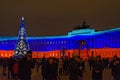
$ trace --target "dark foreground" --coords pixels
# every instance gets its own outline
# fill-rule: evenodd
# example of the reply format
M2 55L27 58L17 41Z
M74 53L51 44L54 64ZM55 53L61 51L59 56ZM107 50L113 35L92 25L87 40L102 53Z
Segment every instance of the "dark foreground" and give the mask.
M36 71L36 68L34 68L32 72L32 80L42 80L41 77L42 79L41 74L41 70L39 67L39 72ZM89 69L88 63L87 62L85 63L86 67L86 71L85 71L83 76L83 80L91 80L91 71ZM113 80L113 77L112 77L110 69L104 69L103 76L103 80ZM0 80L8 80L7 77L7 75L5 76L2 75L2 67L0 67ZM61 80L70 80L68 78L70 77L68 76L63 75L61 78Z

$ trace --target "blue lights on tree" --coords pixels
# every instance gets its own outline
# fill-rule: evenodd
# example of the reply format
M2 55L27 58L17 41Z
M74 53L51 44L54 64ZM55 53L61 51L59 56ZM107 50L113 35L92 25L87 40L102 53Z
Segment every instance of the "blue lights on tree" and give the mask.
M29 49L29 45L27 39L26 31L24 23L24 17L22 17L22 22L21 20L20 28L18 36L18 40L16 44L16 46L14 52L14 56L24 56L27 52Z

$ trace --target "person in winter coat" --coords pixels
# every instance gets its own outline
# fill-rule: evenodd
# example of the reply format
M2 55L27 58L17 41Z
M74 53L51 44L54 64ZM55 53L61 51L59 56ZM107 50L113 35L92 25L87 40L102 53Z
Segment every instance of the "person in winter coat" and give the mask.
M31 80L31 73L32 75L31 71L33 67L34 69L34 63L32 59L32 51L28 51L24 58L21 60L19 66L21 66L21 68L19 72L21 80Z
M114 79L115 80L120 80L120 59L116 56L114 56L113 59L110 64L110 67L112 71L112 75Z
M82 80L83 74L84 66L80 60L79 56L74 56L72 60L70 61L69 68L69 74L70 72L69 80Z
M102 80L102 75L104 67L103 63L100 56L97 56L93 64L92 75L92 80Z
M13 78L13 72L12 68L13 68L14 61L13 57L10 57L8 60L8 79Z
M7 71L7 58L3 58L2 63L3 68L2 75L6 75Z
M19 59L15 59L12 69L13 71L13 77L14 75L13 79L16 80L20 79L19 78L18 72L19 68L18 63L19 65Z
M51 56L48 60L47 65L46 63L45 70L46 70L45 73L46 73L45 80L57 80L57 74L56 76L57 72L56 69L57 71L56 63L55 65L54 60Z
M45 80L45 78L46 72L45 74L46 71L45 66L46 68L47 61L45 57L43 57L41 61L41 68L42 80Z

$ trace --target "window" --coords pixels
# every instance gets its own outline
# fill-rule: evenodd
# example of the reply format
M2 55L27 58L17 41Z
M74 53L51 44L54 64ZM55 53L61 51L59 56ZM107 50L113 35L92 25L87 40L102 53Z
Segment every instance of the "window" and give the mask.
M53 55L54 57L54 52Z
M1 43L4 44L4 42Z
M49 41L47 41L47 44L49 44Z
M44 43L45 44L46 44L45 40Z
M55 44L54 40L53 43L54 44Z
M52 41L50 41L50 44L52 44Z
M42 45L43 43L41 40L40 44Z
M66 41L63 42L66 43Z
M57 44L58 44L58 41L54 42Z
M61 41L62 45L64 41Z
M57 42L60 44L60 41Z

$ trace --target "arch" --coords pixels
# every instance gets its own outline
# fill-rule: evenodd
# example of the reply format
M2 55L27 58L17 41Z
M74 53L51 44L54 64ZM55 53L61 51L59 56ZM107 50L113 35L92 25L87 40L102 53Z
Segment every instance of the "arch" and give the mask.
M74 50L78 49L76 50L78 50L78 54L81 58L80 53L80 51L86 49L87 50L86 54L87 56L86 57L90 56L89 55L88 53L89 47L88 42L85 40L77 40L74 44Z

